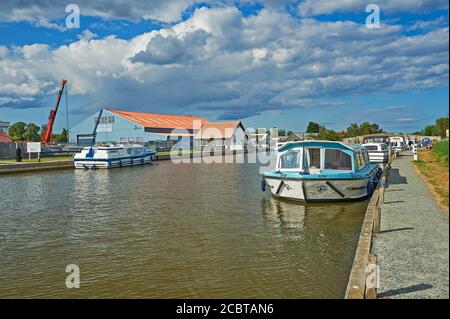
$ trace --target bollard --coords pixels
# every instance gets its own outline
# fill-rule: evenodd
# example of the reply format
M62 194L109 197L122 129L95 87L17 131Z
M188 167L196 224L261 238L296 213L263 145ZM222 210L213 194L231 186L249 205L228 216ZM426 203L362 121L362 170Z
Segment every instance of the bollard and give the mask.
M379 202L382 204L386 203L384 202L385 186L385 180L383 180L384 176L383 177L381 181L380 192Z

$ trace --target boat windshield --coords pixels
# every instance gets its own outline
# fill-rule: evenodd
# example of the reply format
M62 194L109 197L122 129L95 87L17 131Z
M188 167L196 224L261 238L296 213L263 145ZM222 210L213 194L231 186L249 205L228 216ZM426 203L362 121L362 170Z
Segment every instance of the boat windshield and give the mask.
M381 136L377 136L379 137L365 137L363 140L363 144L368 143L383 143L387 142L389 138L387 137Z
M301 155L300 150L291 150L281 155L279 161L279 169L300 169L301 157Z
M132 148L128 148L127 151L128 154L133 156L142 154L143 152L143 148L141 147L134 147Z

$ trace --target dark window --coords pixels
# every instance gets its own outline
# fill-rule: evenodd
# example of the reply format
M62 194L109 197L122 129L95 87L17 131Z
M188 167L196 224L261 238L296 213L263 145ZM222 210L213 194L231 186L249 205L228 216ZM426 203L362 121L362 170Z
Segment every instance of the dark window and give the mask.
M309 156L308 157L308 168L319 169L320 169L321 164L320 155L320 148L309 148L308 151Z

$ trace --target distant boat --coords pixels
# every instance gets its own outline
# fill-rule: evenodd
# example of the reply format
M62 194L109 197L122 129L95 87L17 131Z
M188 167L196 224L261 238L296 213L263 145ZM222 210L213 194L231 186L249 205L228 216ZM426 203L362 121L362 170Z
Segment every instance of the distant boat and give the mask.
M367 150L362 145L330 141L302 141L285 144L278 151L276 169L263 174L261 185L262 190L269 188L273 196L276 197L307 202L328 202L358 200L371 196L382 173L382 169L375 163L370 162Z
M367 143L361 145L366 148L368 152L369 156L369 158L371 162L384 163L388 162L389 156L389 147L387 144L383 143Z
M109 146L87 147L83 148L82 151L74 156L74 167L82 169L111 168L140 165L149 164L157 153L155 151L151 151L140 145L118 145L116 146Z

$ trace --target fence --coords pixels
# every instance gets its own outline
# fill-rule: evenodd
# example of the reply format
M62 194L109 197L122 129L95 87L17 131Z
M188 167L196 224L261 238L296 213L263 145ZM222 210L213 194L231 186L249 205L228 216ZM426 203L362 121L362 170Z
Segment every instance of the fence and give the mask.
M0 143L0 159L10 159L15 158L16 152L16 143L12 142L4 142Z

